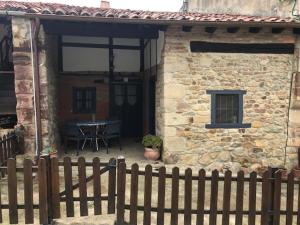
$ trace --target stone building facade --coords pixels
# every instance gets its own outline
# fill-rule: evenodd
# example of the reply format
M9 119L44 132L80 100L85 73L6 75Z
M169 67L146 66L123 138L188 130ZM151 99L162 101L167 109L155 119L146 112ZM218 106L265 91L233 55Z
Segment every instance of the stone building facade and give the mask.
M223 13L245 15L268 16L272 16L289 17L293 15L298 15L300 11L299 12L300 6L300 2L297 0L293 1L287 0L250 0L252 1L244 0L229 0L231 1L225 0L187 0L187 6L185 6L187 11L191 12L210 13Z
M247 16L242 27L235 22L242 17L237 17L231 26L224 15L219 18L225 17L226 26L220 22L216 22L213 27L193 21L193 25L189 26L177 25L172 21L182 22L182 14L178 14L178 18L174 20L174 14L170 14L169 23L164 25L159 32L163 33L164 44L160 63L157 68L155 117L156 134L163 138L163 160L167 163L181 163L215 169L229 168L236 171L243 166L255 169L268 166L294 168L298 163L298 150L300 143L300 39L290 23L295 24L300 27L295 21L289 22L278 20L283 29L276 32L272 29L272 24L265 24L257 22L250 23ZM15 16L12 20L12 26L14 50L13 57L14 65L18 123L24 127L26 153L31 157L35 155L37 130L34 93L32 35L32 19ZM58 146L60 142L58 135L58 98L57 94L58 84L58 35L51 35L44 31L42 23L38 37L39 63L38 61L41 113L41 133L43 146ZM250 126L235 128L210 128L212 113L212 97L209 91L238 90L243 92L243 122ZM295 49L295 53L236 53L192 52L191 47L191 41L210 43L225 43L290 44ZM257 32L249 32L249 27L259 28ZM207 32L207 28L214 28L214 32ZM70 78L64 78L62 85ZM140 24L144 23L144 19L140 18ZM228 28L233 28L234 32L229 32ZM85 82L94 83L86 78ZM105 102L109 101L106 95ZM158 19L153 18L154 23ZM72 79L77 79L75 75Z
M189 33L181 31L181 27L172 26L165 32L165 48L158 82L157 103L157 130L164 140L164 161L175 163L182 163L212 168L236 167L244 166L253 168L262 166L283 167L292 167L297 165L297 149L299 137L299 125L300 121L298 107L295 103L299 100L299 93L293 89L290 97L291 85L299 85L299 78L297 74L298 53L293 54L257 54L235 53L195 53L190 51L190 42L196 40L201 41L235 43L295 43L296 39L290 32L275 35L266 30L258 34L249 34L246 29L230 35L224 29L220 28L213 34L207 34L202 27L196 27ZM241 129L209 129L205 126L211 122L211 97L207 94L207 90L225 90L227 89L245 90L247 92L244 96L244 123L251 123L251 128ZM289 104L291 97L294 101L290 111Z

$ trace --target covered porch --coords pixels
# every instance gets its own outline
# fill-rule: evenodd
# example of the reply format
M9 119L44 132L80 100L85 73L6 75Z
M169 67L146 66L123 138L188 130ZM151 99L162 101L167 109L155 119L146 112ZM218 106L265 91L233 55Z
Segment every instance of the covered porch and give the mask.
M52 129L57 131L52 135L49 129L49 145L54 145L59 151L60 156L69 155L76 158L77 149L80 148L79 155L106 158L116 157L121 154L128 159L132 158L135 162L144 160L141 142L143 135L156 133L155 125L156 83L156 78L163 48L164 36L164 27L155 25L111 24L75 22L42 21L43 29L45 33L45 50L48 67L47 76L50 94L48 104L51 114L49 118ZM117 139L107 140L108 146L108 153L107 155L105 142L101 136L111 122L119 122L119 129L115 130L120 136L122 152ZM64 128L68 124L74 124L73 132L67 132ZM85 126L85 124L99 124L94 126ZM43 143L44 148L48 143ZM77 129L77 134L73 133Z

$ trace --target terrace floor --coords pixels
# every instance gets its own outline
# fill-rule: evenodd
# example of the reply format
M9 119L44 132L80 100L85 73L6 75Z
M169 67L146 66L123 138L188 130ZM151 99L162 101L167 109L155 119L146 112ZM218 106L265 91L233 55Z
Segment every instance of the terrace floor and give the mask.
M123 140L122 141L122 151L119 150L119 146L118 143L113 143L109 148L109 154L106 153L106 148L103 146L101 146L98 152L94 152L93 149L89 148L89 147L88 143L87 146L84 150L80 152L79 156L76 156L76 151L74 147L68 148L68 153L66 154L63 153L59 154L59 159L62 160L62 158L67 156L71 157L72 161L76 161L78 157L82 156L85 157L85 160L91 162L94 157L99 157L101 161L106 162L107 162L112 158L118 158L119 156L123 156L126 160L126 164L129 165L136 163L140 165L153 164L162 164L162 162L160 161L150 161L144 158L144 148L140 141L139 140L131 139L125 139Z

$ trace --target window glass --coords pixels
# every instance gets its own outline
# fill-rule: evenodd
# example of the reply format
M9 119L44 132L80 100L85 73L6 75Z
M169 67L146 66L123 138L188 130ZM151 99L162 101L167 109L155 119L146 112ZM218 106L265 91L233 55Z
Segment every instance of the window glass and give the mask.
M239 109L239 95L237 94L217 94L216 97L216 123L238 123Z
M94 113L96 110L96 88L74 88L73 91L73 112L76 113Z

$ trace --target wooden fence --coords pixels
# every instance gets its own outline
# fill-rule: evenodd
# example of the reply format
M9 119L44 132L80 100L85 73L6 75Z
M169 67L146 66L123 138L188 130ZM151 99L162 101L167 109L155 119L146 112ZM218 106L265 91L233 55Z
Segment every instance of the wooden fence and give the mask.
M34 220L39 218L39 224L50 224L53 219L57 219L63 217L86 216L90 214L88 204L93 204L93 215L101 215L103 210L102 203L106 201L107 205L106 213L110 214L115 212L116 184L116 160L112 159L108 162L104 163L98 158L94 158L92 162L86 162L84 158L80 157L75 163L68 157L64 158L60 163L57 158L50 159L47 157L39 159L38 165L34 165L31 160L25 159L23 166L17 167L15 159L8 159L7 166L0 167L1 171L7 172L7 176L1 180L0 207L0 223L4 222L12 224L24 223L29 225L37 221ZM107 182L101 179L106 172L107 176ZM103 185L108 192L102 192ZM6 214L9 218L3 218ZM76 208L79 208L79 212L77 212Z
M19 152L18 143L18 139L15 133L13 132L12 132L5 135L2 137L0 137L0 166L5 166L9 158L15 158L16 156ZM3 173L2 176L4 175Z
M195 174L189 168L182 174L176 166L169 174L165 167L160 167L158 171L154 171L151 164L142 169L135 163L129 170L124 161L118 162L114 158L104 164L99 158L94 158L92 162L86 162L82 156L76 162L67 157L60 161L56 158L51 159L47 157L39 160L37 166L30 160L26 159L23 165L18 166L15 159L8 159L6 166L0 167L1 171L7 173L0 181L0 222L15 224L22 223L31 224L39 220L39 224L49 224L54 219L66 217L109 214L117 213L117 224L123 224L127 220L132 225L142 224L146 225L155 224L160 225L169 224L174 225L181 224L188 225L195 224L199 225L204 224L214 225L218 224L229 225L233 220L236 225L246 224L253 225L258 223L262 225L272 224L278 225L283 223L287 225L300 224L299 197L299 180L295 178L294 173L290 173L286 179L282 177L281 171L274 174L267 170L261 178L255 172L246 177L242 171L235 176L228 170L222 177L217 170L208 175L205 171L201 170Z
M197 175L193 175L192 170L187 168L184 174L180 174L178 167L173 168L172 173L166 173L166 167L161 167L158 172L154 172L151 165L146 166L145 170L140 170L137 164L132 165L131 169L126 169L126 163L120 163L118 171L118 177L117 220L118 224L122 224L127 216L130 225L142 224L137 215L142 213L141 217L144 225L156 224L159 225L169 224L174 225L181 224L188 225L195 224L199 225L206 224L213 225L217 224L228 225L230 221L237 225L247 224L254 225L258 222L262 225L272 224L277 225L284 220L286 225L300 224L300 219L299 182L294 176L293 172L289 174L287 179L283 179L280 171L272 175L270 171L266 171L261 178L255 172L251 173L249 177L244 176L244 172L239 172L235 178L230 171L226 171L224 176L220 176L218 171L213 171L211 175L207 176L205 170L200 170ZM154 179L156 179L155 189L154 193ZM178 221L180 215L183 221ZM127 191L126 184L130 183ZM156 221L153 221L153 217L156 217ZM143 180L141 188L141 183L139 180ZM260 200L258 194L261 193ZM167 223L166 216L169 219ZM233 191L235 198L233 199ZM248 193L246 197L244 193Z

